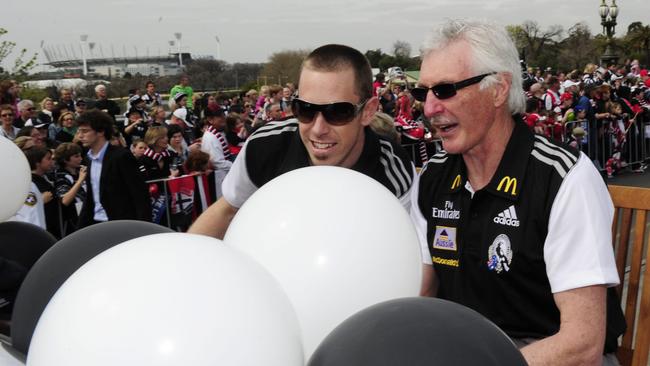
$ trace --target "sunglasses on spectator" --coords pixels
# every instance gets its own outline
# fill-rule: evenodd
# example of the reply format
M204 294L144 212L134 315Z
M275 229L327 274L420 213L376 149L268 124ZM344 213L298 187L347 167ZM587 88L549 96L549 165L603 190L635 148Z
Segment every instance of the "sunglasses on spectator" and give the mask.
M363 108L367 101L367 100L355 105L355 104L348 102L338 102L326 104L317 104L304 101L296 98L292 102L292 109L293 113L300 122L305 123L309 123L313 121L317 113L320 112L328 123L332 125L339 126L349 123L352 119L356 117Z
M28 111L33 111L36 109L34 107L30 107L25 109Z
M13 117L13 113L6 113L4 114L0 114L0 117Z
M458 90L478 83L486 77L490 75L496 74L496 72L492 72L483 74L473 77L454 83L443 83L428 87L416 87L411 90L412 97L418 101L425 102L429 90L431 90L436 97L441 100L451 98L457 94Z

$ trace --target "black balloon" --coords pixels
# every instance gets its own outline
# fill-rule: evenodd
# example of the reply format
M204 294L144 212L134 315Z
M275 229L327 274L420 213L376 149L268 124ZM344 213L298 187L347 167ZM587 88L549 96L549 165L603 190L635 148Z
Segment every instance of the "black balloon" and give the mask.
M17 263L28 269L56 242L56 238L45 230L35 225L23 222L8 221L0 223L0 257Z
M42 228L29 223L9 221L0 223L0 302L3 306L0 306L0 333L8 335L9 330L5 321L11 320L16 295L28 271L41 256L56 242L56 238Z
M124 220L122 221L111 221L90 226L75 232L59 241L36 262L26 277L18 293L12 317L11 334L13 347L18 351L27 354L31 339L39 318L52 297L64 282L78 269L84 264L102 252L112 247L128 240L153 234L174 232L170 229L150 222Z
M511 340L498 327L478 313L461 305L440 299L419 297L392 300L369 307L348 318L326 337L313 354L307 366L385 366L480 365L484 366L497 365L526 365L524 358Z

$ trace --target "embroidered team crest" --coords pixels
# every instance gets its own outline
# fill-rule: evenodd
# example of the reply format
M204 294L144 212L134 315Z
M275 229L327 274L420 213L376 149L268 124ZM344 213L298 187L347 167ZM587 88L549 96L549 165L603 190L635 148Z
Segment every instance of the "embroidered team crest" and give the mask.
M457 250L456 237L456 228L450 227L440 226L436 226L436 231L434 236L433 245L432 244L433 249L437 249L455 251Z
M500 274L504 270L508 273L512 260L512 251L510 241L507 235L501 234L495 238L495 239L488 249L488 259L487 263L489 271L495 271Z

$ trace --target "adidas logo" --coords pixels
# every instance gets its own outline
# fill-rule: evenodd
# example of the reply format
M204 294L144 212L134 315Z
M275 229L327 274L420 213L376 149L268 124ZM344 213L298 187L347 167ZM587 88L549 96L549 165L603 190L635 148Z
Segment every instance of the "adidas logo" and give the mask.
M514 205L512 205L507 209L497 215L493 220L495 223L508 226L516 227L520 227L520 221L518 220Z

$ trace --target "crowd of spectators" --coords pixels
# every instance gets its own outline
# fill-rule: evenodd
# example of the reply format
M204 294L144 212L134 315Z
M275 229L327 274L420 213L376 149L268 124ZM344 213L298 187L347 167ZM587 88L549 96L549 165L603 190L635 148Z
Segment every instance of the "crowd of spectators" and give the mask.
M220 184L250 134L270 121L280 121L292 118L292 100L298 95L294 84L262 86L259 91L252 89L232 98L226 98L216 93L195 93L188 77L183 75L169 93L168 103L164 102L153 82L147 82L142 90L134 87L123 106L107 97L107 85L96 85L94 99L75 98L73 89L59 89L59 99L46 98L38 102L20 98L20 84L7 80L0 82L0 136L14 142L24 151L32 171L32 193L43 205L30 205L30 197L16 218L40 225L59 238L77 230L80 210L88 195L87 184L88 148L83 146L77 125L80 115L89 110L102 110L114 121L110 144L130 151L137 162L139 179L150 184L150 192L161 192L167 179L189 175L204 175L210 177L210 191L215 201L220 195ZM646 138L650 138L650 128L646 129L646 123L650 121L650 77L637 61L628 61L621 65L606 67L589 64L582 70L569 71L537 70L522 65L527 102L526 113L520 118L534 131L565 142L585 152L609 177L629 165L637 172L645 170ZM381 72L375 78L373 90L380 103L372 128L382 136L399 141L402 135L420 141L424 145L435 140L435 132L423 117L422 104L414 100L409 91L409 85L403 78L387 80ZM421 152L423 159L432 153L423 148ZM43 209L40 215L32 211Z

